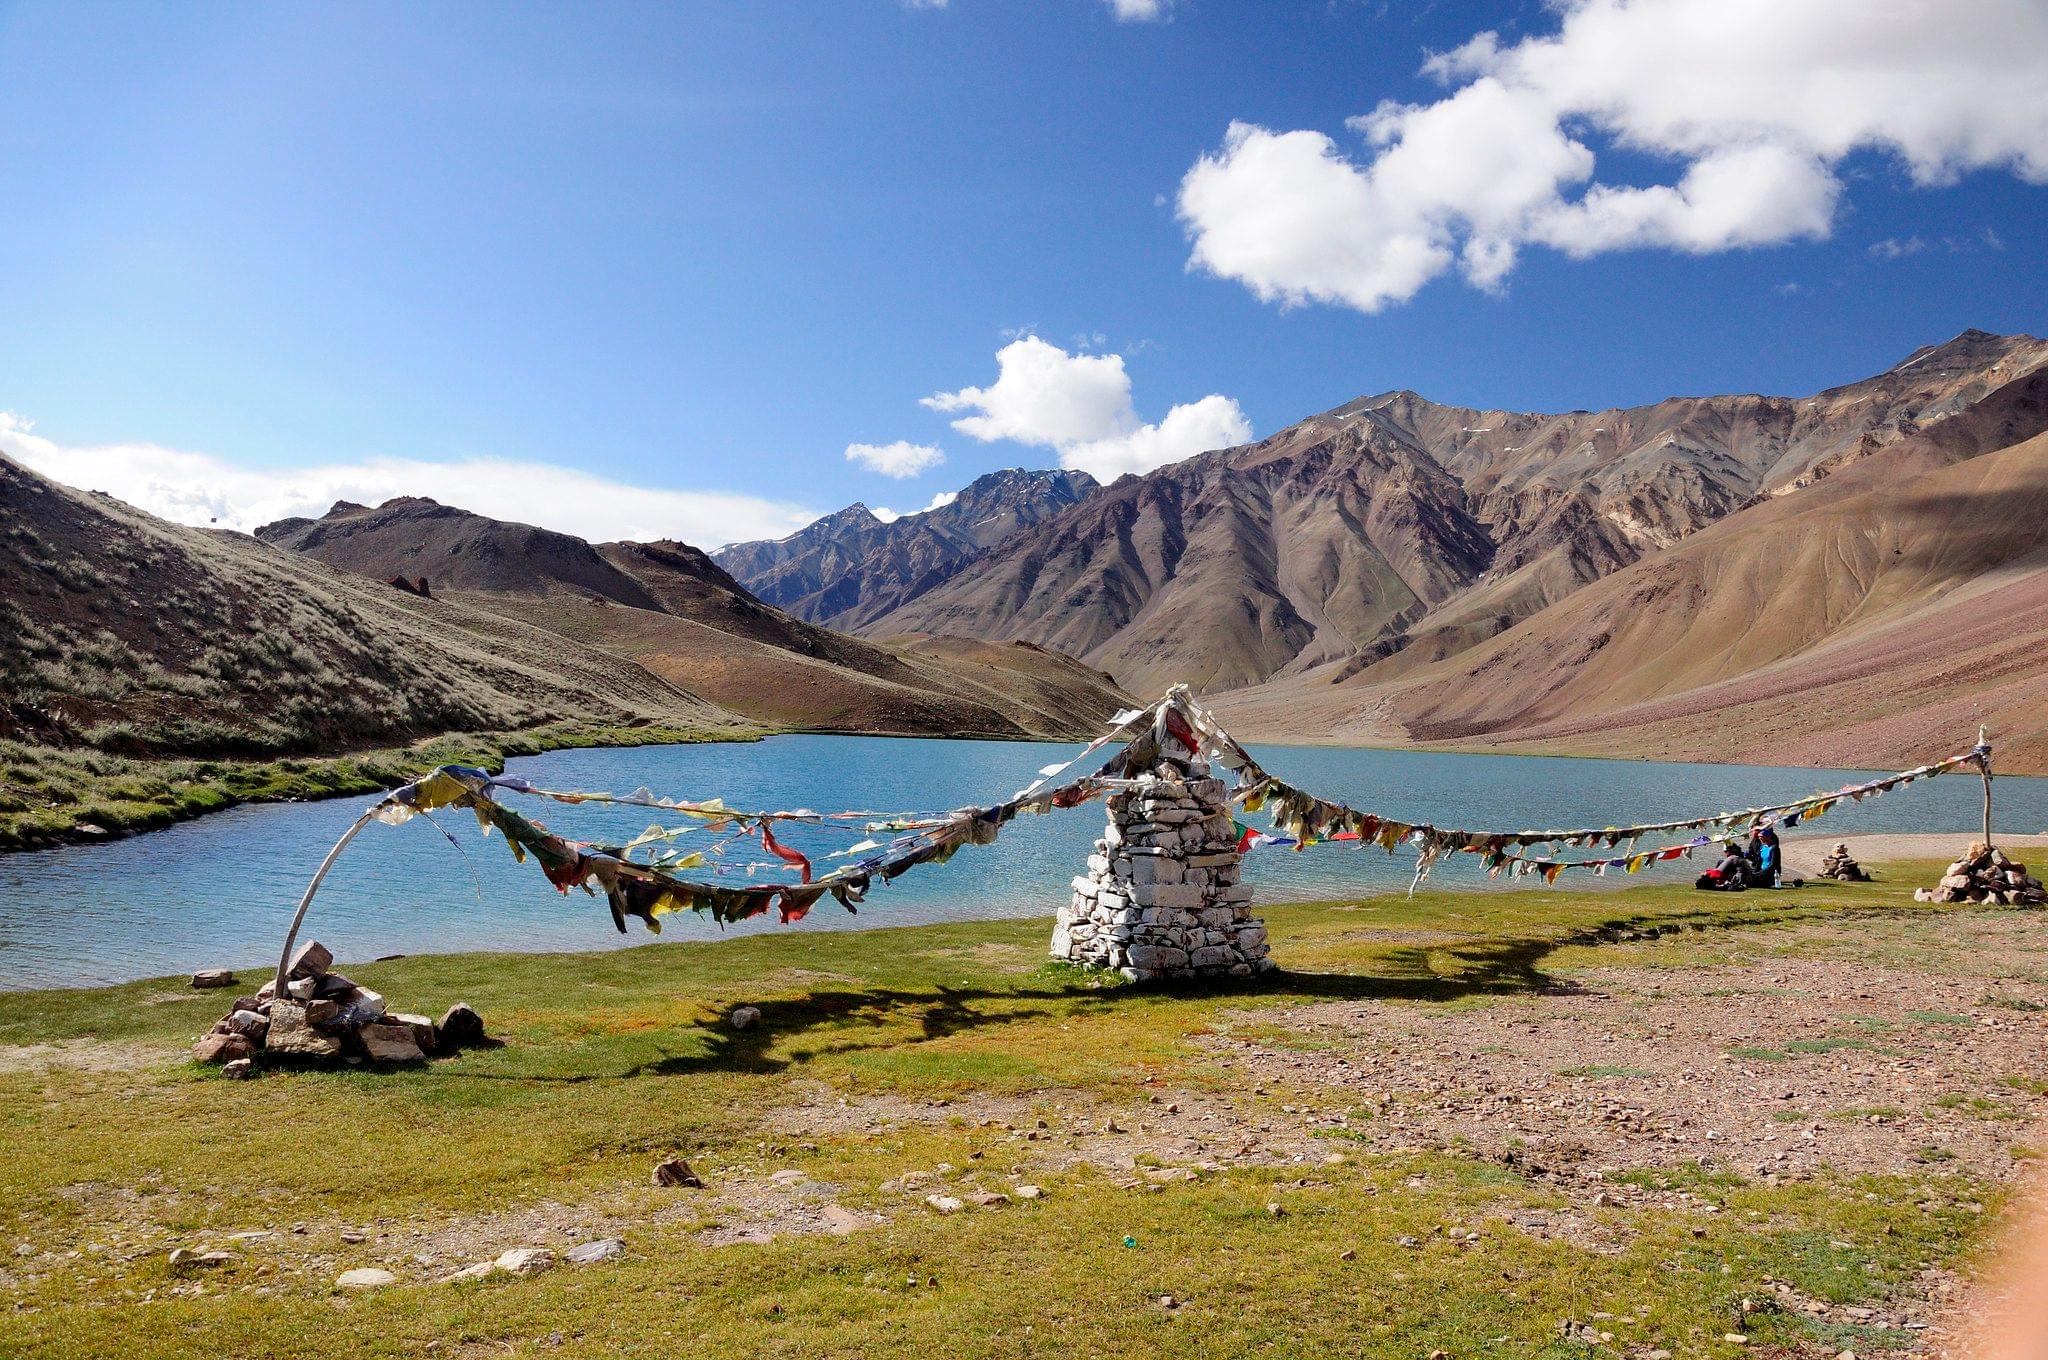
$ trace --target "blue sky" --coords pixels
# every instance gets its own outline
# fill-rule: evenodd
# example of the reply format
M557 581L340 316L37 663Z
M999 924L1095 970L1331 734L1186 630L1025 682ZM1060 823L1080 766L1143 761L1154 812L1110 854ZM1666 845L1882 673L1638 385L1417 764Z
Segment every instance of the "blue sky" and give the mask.
M2048 325L2048 122L2021 98L1928 115L1955 125L1898 125L1897 98L1874 98L1874 132L1793 108L1780 129L1649 108L1654 92L1585 92L1586 70L1494 55L1560 33L1566 16L1538 5L1166 0L1153 19L1120 21L1108 0L899 0L560 6L0 6L0 448L181 518L229 521L416 473L420 490L598 537L763 532L858 499L910 510L981 472L1014 464L1121 469L1240 425L1260 436L1361 393L1406 386L1441 400L1522 410L1643 402L1679 392L1802 392L1865 375L1966 327L2040 332ZM1796 144L1784 186L1746 203L1603 202L1587 211L1583 165L1506 226L1487 184L1414 208L1435 190L1365 183L1352 173L1423 124L1345 127L1386 101L1454 114L1449 101L1468 81L1536 89L1589 160L1622 193L1680 183L1691 162L1745 145ZM1969 61L2048 81L2020 0L1960 0L1943 14L1981 9L2006 35L1925 58L1914 88L1977 85ZM1035 334L1095 385L1063 435L1031 403L1066 399L1027 385L984 401L998 350ZM1383 288L1376 260L1406 240L1395 227L1365 232L1358 218L1424 212L1443 227L1446 256L1475 237L1510 240L1513 263L1442 263ZM1453 127L1429 185L1481 163L1456 137L1507 139L1516 167L1561 154L1526 100L1473 132ZM850 444L940 449L944 461L897 479L848 460ZM1809 31L1775 43L1808 70L1829 65L1832 39ZM1214 195L1191 217L1183 177L1209 157ZM1420 69L1489 29L1499 35L1433 78ZM1908 26L1890 35L1909 68L1927 44ZM1614 0L1620 42L1655 43ZM1775 169L1744 164L1731 177L1762 184ZM1696 79L1730 85L1706 55Z

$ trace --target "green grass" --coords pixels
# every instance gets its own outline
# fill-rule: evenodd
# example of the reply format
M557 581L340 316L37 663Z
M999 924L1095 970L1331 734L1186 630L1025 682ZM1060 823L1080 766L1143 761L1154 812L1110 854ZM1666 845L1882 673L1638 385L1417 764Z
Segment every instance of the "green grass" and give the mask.
M1308 905L1265 908L1287 974L1252 986L1132 990L1081 970L1043 966L1045 921L1001 921L847 933L799 930L590 954L412 957L347 969L406 1010L474 1003L503 1044L409 1071L296 1072L236 1084L183 1058L223 1001L165 979L106 989L0 995L0 1245L32 1254L0 1260L0 1356L142 1356L435 1355L892 1357L1450 1355L1584 1359L1558 1323L1605 1314L1615 1353L1655 1347L1718 1358L1741 1298L1766 1298L1773 1278L1829 1300L1867 1300L1978 1244L1996 1188L1932 1164L1911 1175L1762 1183L1693 1161L1616 1178L1718 1201L1720 1214L1643 1207L1590 1211L1622 1231L1601 1248L1516 1227L1510 1211L1559 1209L1556 1192L1457 1147L1382 1156L1333 1134L1341 1164L1250 1166L1129 1190L1111 1173L1032 1162L1078 1120L1145 1121L1161 1088L1226 1102L1252 1127L1302 1097L1275 1084L1262 1096L1214 1061L1218 1037L1272 1038L1269 1009L1352 999L1439 1009L1511 1005L1594 964L1762 956L1793 926L1855 914L1859 936L1931 911L1802 894L1797 903L1703 905L1687 888L1608 892L1426 893L1377 905L1370 937L1349 913ZM448 1287L411 1259L413 1230L472 1233L471 1261L526 1241L495 1216L556 1206L625 1221L625 1261ZM713 1198L786 1168L832 1186L849 1208L889 1210L887 1222L852 1233L708 1246L706 1222L744 1223L749 1209ZM1045 1199L941 1217L883 1184L943 1162L999 1186L1021 1165ZM165 1254L175 1246L230 1245L235 1263L201 1276L207 1294L181 1297ZM1743 1322L1755 1350L1811 1345L1819 1334L1803 1317L1763 1312ZM649 1164L679 1152L711 1183L706 1192L655 1190ZM1598 943L1598 929L1677 920L1692 928L1679 942ZM340 1269L388 1264L404 1283L363 1296L332 1292ZM761 1023L736 1032L723 1019L737 1003L761 1007ZM230 1233L283 1227L275 1242L233 1246ZM1431 931L1426 948L1386 937L1404 927ZM1047 1143L1022 1140L1042 1117ZM53 1044L61 1062L22 1051Z

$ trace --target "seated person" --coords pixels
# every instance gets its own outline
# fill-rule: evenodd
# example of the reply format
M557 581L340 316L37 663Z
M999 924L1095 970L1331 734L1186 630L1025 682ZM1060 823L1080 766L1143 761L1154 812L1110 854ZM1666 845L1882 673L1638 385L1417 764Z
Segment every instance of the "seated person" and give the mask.
M1783 869L1782 847L1774 829L1767 826L1758 828L1752 835L1746 855L1747 866L1746 881L1750 887L1772 887L1787 886Z
M1741 891L1750 886L1752 864L1732 840L1724 844L1724 856L1718 865L1702 874L1696 881L1696 887L1703 890Z

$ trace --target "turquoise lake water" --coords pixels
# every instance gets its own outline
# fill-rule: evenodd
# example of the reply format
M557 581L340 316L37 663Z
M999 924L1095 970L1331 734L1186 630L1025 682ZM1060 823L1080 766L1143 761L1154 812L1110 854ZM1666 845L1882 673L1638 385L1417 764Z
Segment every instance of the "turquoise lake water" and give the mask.
M245 808L131 839L0 857L0 989L106 983L222 965L260 970L274 955L304 883L333 841L371 798ZM1637 823L1782 801L1869 777L1862 772L1259 745L1253 752L1276 775L1323 795L1406 821L1484 829ZM436 816L462 852L425 820L367 829L343 856L317 901L306 932L349 961L397 953L610 948L649 940L636 922L620 937L601 898L556 894L532 863L516 865L499 838L483 839L470 813L452 809ZM929 810L999 801L1030 781L1036 768L1075 753L1077 745L787 735L758 743L564 751L511 761L510 770L546 787L628 791L640 786L686 800L722 796L734 807ZM796 926L757 920L734 931L828 929L1051 914L1103 826L1099 803L1019 821L999 841L875 887L856 917L827 899ZM1249 856L1245 873L1264 900L1334 899L1407 886L1414 856L1333 843L1301 853L1265 848ZM1980 818L1980 783L1973 772L1920 783L1831 813L1816 832L1957 831L1960 843ZM647 826L646 810L558 805L506 795L515 806L573 838L622 841ZM1998 827L2009 832L2048 827L2048 779L1998 779ZM1543 893L1540 882L1491 883L1474 857L1455 856L1435 872L1435 886ZM709 920L668 916L662 940L710 939L721 933ZM788 838L810 854L849 843L799 828ZM1701 865L1681 860L1628 881L1691 878ZM734 860L765 858L737 847Z

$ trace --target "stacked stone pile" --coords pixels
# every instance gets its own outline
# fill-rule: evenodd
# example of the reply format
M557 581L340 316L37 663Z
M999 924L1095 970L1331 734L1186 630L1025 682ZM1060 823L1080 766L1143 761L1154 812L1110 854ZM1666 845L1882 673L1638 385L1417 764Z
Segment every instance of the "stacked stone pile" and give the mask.
M1076 963L1116 969L1132 980L1201 976L1246 976L1271 970L1264 924L1252 915L1252 887L1240 881L1238 849L1224 782L1211 776L1205 761L1164 758L1107 798L1108 824L1054 929L1051 954Z
M284 998L276 996L274 977L252 996L239 997L220 1021L194 1045L193 1056L199 1062L225 1064L229 1076L252 1076L254 1060L260 1055L320 1060L411 1062L482 1041L483 1021L471 1007L457 1002L437 1022L423 1015L389 1012L384 997L332 970L332 953L316 941L303 946L293 957Z
M1936 888L1915 890L1915 900L1944 903L1965 902L2028 906L2048 905L2048 896L2040 879L2029 874L2024 865L2012 860L2001 851L1982 842L1970 845L1963 858L1951 864Z
M1837 843L1829 854L1822 858L1818 876L1847 882L1870 882L1870 875L1850 854L1846 843Z

